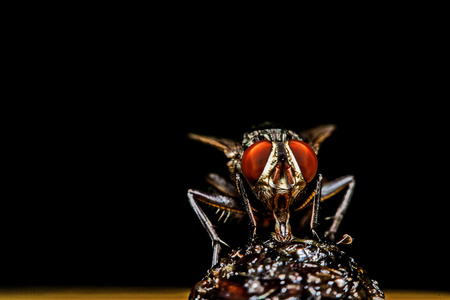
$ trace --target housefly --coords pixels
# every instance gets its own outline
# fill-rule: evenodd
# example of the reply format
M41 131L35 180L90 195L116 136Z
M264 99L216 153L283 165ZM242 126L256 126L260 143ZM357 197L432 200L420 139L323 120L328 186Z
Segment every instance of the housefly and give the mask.
M191 294L192 299L283 299L289 295L298 295L297 299L371 299L366 295L374 295L373 299L384 299L383 293L378 288L376 282L368 279L366 273L337 248L338 244L352 243L352 238L346 234L336 242L336 233L350 202L355 186L355 179L351 174L325 182L318 170L318 153L323 142L336 129L334 125L325 125L298 132L299 133L266 123L244 134L242 142L190 133L190 138L212 146L223 152L228 159L229 180L213 172L206 177L213 189L208 191L192 189L188 190L189 203L211 238L213 246L212 267L205 278L196 285ZM219 237L213 223L203 209L208 207L216 210L224 221L230 218L248 221L249 229L247 247L232 252L228 257L220 259L221 245L229 245ZM339 193L344 195L331 219L331 224L320 238L316 230L318 224L320 203ZM306 230L310 237L298 238Z

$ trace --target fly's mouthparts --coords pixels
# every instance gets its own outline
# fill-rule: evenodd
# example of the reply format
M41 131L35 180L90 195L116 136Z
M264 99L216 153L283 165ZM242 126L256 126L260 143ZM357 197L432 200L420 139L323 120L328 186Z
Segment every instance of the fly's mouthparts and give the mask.
M282 220L279 220L276 216L275 231L275 236L274 234L275 239L279 241L280 242L287 242L292 240L293 236L291 232L291 227L288 221L289 217L289 215L288 214L286 219L280 216Z
M275 237L278 241L283 242L292 240L291 228L289 222L290 215L289 208L289 202L287 194L276 194L273 200L273 213L275 221Z
M273 204L274 210L284 210L288 209L289 204L289 200L288 199L289 195L286 193L277 193L273 199Z

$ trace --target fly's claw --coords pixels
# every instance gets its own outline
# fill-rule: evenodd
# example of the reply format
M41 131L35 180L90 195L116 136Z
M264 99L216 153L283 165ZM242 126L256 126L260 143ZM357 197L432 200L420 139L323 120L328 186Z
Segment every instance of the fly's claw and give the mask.
M353 242L353 238L349 235L348 234L344 234L344 235L341 240L340 240L335 244L339 245L338 244L348 245L352 243Z

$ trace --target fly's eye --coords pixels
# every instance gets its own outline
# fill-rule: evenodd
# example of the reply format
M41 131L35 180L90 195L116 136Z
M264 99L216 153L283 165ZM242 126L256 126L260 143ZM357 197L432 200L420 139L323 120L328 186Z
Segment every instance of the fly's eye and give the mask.
M309 183L314 178L318 168L318 162L317 157L314 150L306 143L302 141L298 140L289 140L289 146L293 154L302 173L303 178Z
M272 147L272 143L267 140L263 140L255 143L246 149L242 157L241 164L242 171L244 175L249 182L254 182L258 180L262 173L268 160Z

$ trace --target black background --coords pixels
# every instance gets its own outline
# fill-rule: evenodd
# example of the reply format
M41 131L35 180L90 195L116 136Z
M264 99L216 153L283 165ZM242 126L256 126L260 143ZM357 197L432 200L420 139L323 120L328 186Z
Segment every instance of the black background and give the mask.
M356 188L353 200L340 229L340 234L349 233L354 239L353 245L342 247L385 289L447 289L448 251L448 223L446 182L447 104L439 91L444 83L436 71L440 62L431 51L418 51L416 37L399 41L396 35L374 41L377 35L350 34L345 41L341 35L329 33L327 47L311 46L301 55L297 46L279 41L281 52L263 51L265 44L254 47L242 47L246 40L228 44L221 39L199 34L194 41L191 32L179 27L147 46L140 36L124 35L119 47L115 39L98 35L81 51L53 53L48 58L59 63L37 65L26 84L17 86L15 99L40 99L35 101L17 101L5 112L9 117L4 128L5 172L4 191L0 208L1 265L0 286L191 286L205 275L211 260L211 241L187 202L187 188L207 189L204 178L210 171L226 175L226 157L217 150L186 138L189 132L240 140L250 126L266 121L278 122L295 131L329 123L337 124L337 130L323 145L319 154L320 170L329 180L349 173L356 176ZM38 64L42 57L30 59L30 64ZM357 38L356 48L347 44Z

